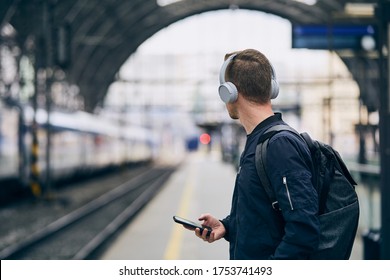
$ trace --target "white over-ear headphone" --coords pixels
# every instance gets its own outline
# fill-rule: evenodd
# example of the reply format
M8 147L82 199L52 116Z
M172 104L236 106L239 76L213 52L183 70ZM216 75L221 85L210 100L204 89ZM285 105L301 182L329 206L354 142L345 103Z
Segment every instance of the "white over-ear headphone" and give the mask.
M220 85L218 91L219 91L219 95L222 101L227 104L228 103L232 103L236 101L238 97L238 91L236 86L231 82L226 82L225 79L226 70L231 61L232 61L237 54L232 54L234 55L229 56L224 62L221 68L219 77ZM277 81L276 80L275 72L273 67L270 63L271 69L271 84L270 97L271 99L275 99L278 95L279 91L279 85Z

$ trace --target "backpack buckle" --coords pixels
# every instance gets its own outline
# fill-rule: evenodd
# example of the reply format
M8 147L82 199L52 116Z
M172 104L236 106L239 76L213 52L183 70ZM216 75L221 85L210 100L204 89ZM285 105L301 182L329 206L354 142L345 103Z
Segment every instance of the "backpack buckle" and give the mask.
M272 201L272 208L277 211L278 211L282 210L280 209L278 201L274 201L273 203Z

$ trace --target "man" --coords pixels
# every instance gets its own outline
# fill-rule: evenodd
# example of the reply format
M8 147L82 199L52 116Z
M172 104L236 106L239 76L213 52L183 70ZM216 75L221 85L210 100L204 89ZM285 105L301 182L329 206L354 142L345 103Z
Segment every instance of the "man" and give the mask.
M211 235L207 238L207 229L201 234L199 229L195 229L196 236L210 243L223 238L230 242L230 259L307 259L310 253L317 249L319 238L319 222L316 214L318 206L317 195L312 183L312 163L309 150L304 142L293 133L286 131L280 132L270 139L267 150L266 167L268 178L275 191L278 202L277 207L273 206L263 187L257 174L255 163L255 149L261 135L271 126L284 123L280 114L273 112L271 100L278 95L278 86L272 66L266 57L257 50L248 49L226 55L225 62L221 68L219 93L221 98L226 104L227 111L232 119L238 119L245 129L247 136L246 144L240 159L240 163L235 184L230 215L220 221L209 214L204 214L199 217L202 225L212 227Z

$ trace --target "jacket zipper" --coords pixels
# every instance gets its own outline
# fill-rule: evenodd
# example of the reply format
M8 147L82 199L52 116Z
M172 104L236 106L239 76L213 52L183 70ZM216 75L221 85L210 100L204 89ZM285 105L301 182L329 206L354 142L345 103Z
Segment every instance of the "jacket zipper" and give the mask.
M291 210L294 210L292 203L290 194L287 182L287 179L285 175L283 178L283 183L285 186L287 194L288 199L290 204Z

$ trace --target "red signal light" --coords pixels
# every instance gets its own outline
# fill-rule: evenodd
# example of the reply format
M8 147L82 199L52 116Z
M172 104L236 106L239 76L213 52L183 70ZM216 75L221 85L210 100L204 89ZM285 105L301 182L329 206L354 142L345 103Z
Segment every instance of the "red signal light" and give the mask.
M200 135L199 139L202 144L206 145L210 143L211 139L210 135L206 133L202 133L204 134Z

